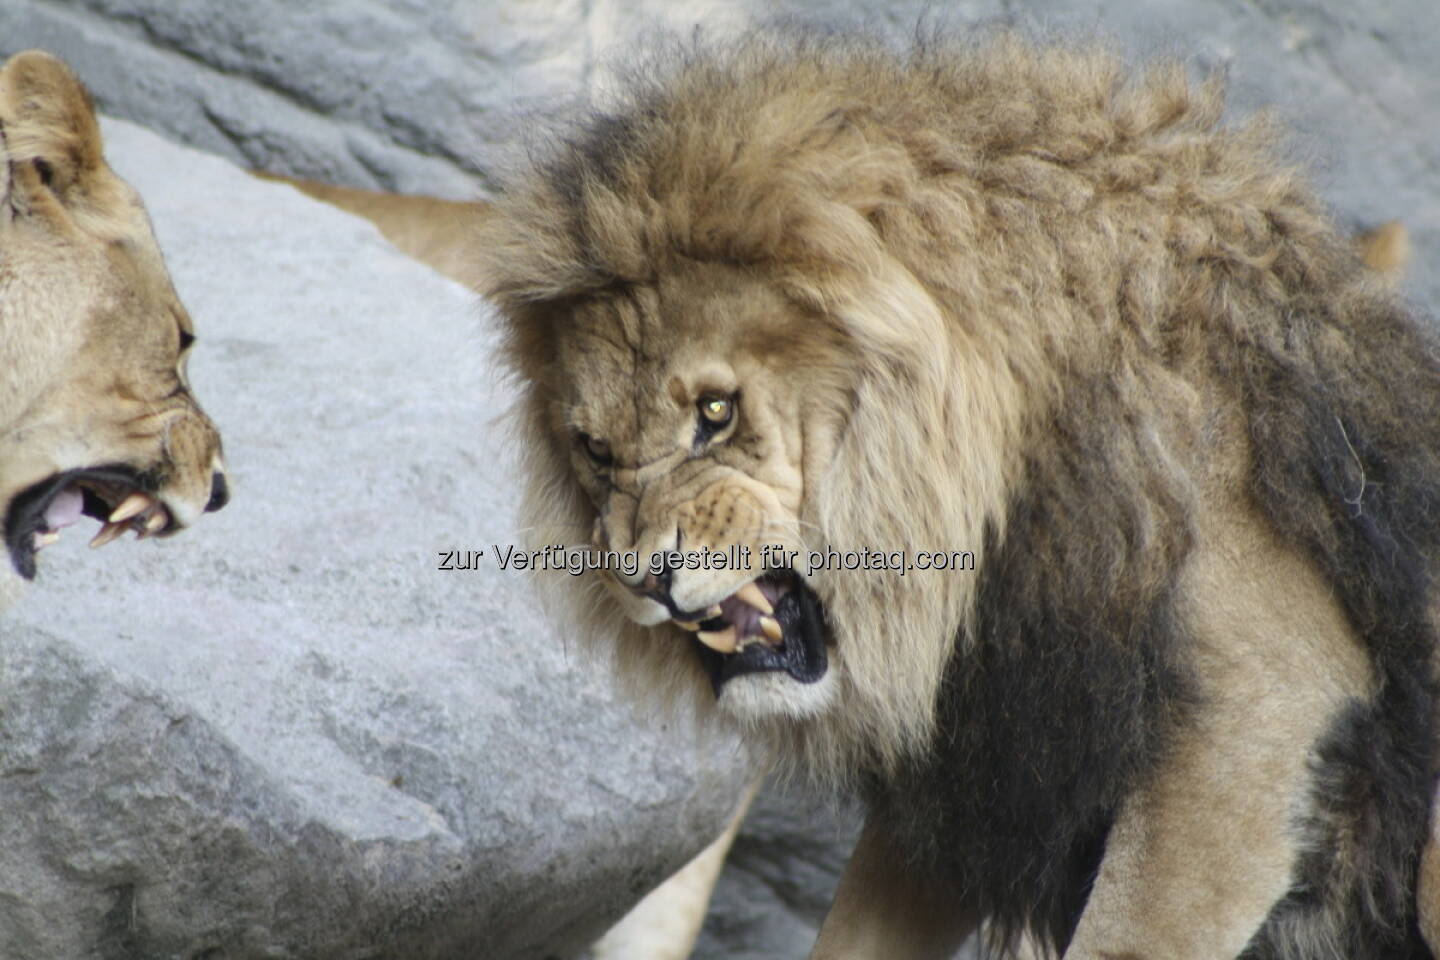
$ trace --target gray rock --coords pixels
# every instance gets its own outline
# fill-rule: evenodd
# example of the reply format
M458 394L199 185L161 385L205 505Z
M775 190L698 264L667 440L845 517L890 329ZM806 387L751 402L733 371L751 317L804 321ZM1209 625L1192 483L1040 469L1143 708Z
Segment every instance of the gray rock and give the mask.
M770 960L775 957L806 957L833 895L835 885L859 833L859 810L837 809L799 791L770 784L757 799L735 844L715 891L711 909L694 952L695 958L724 957L733 960Z
M735 743L632 717L607 683L535 610L523 574L499 570L492 545L514 541L506 433L496 422L511 399L488 372L481 309L467 292L394 252L369 225L125 123L106 123L111 161L146 197L178 286L199 328L190 379L225 436L234 492L231 505L175 539L86 549L73 533L42 556L40 578L0 625L0 956L22 958L527 958L576 951L719 831L737 797L745 762ZM484 550L473 571L438 571L439 552Z

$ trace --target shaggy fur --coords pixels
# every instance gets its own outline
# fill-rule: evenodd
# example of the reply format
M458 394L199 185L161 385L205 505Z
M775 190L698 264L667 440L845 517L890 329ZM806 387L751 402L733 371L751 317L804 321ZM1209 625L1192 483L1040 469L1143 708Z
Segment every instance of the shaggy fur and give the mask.
M532 539L652 552L695 544L976 551L977 573L820 570L805 581L823 606L831 669L814 685L777 674L739 677L714 696L674 614L726 598L753 574L674 572L669 613L620 576L556 577L581 627L615 653L621 674L643 693L714 703L786 764L869 800L873 835L1006 939L1025 928L1068 956L1422 957L1413 892L1436 767L1430 559L1440 544L1440 369L1435 345L1339 234L1300 176L1280 160L1270 123L1221 127L1222 90L1166 63L1130 80L1110 54L998 36L897 50L864 39L757 34L722 49L685 48L633 77L613 105L578 122L512 184L481 231L483 290L500 306L524 397ZM712 440L694 434L694 402L730 395L737 419ZM822 938L819 956L844 947L844 931ZM1215 908L1195 914L1202 883Z
M140 198L107 165L90 95L65 65L48 54L32 51L13 56L0 71L0 530L7 548L0 557L0 593L14 593L19 580L35 575L33 537L46 532L46 509L58 495L84 496L86 513L103 518L130 494L143 490L150 507L126 521L143 535L172 533L227 500L219 434L191 395L184 368L194 329L172 286Z

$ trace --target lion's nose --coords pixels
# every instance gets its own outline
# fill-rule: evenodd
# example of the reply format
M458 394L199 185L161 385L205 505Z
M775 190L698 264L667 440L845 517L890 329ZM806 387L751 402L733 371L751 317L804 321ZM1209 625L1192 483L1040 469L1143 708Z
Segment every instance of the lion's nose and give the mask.
M228 483L225 474L216 470L212 475L212 487L210 497L205 507L205 512L213 512L222 509L229 501Z
M658 575L653 569L647 572L641 584L631 586L631 590L640 596L653 599L667 607L673 606L670 596L672 569L662 560L661 564L662 568Z

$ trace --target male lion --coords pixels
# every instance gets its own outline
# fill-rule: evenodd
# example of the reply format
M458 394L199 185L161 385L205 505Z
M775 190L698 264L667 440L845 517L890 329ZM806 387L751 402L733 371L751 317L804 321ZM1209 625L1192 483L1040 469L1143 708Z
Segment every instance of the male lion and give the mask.
M943 958L981 921L1002 944L1026 935L1070 958L1397 958L1430 956L1417 928L1415 885L1437 764L1431 564L1440 542L1440 352L1383 281L1365 267L1298 174L1279 161L1270 124L1223 127L1219 84L1191 85L1180 65L1159 65L1132 81L1105 51L1031 44L1008 34L897 51L867 39L756 34L723 48L690 48L630 79L611 108L580 120L513 181L478 232L484 292L500 307L528 434L527 519L537 545L582 542L639 555L640 567L555 578L585 630L604 644L636 691L712 705L786 766L866 801L868 821L812 957ZM894 564L967 550L945 571Z
M219 434L192 397L185 373L188 351L195 338L191 322L174 291L140 199L106 164L91 98L67 67L49 54L33 51L13 56L0 71L0 520L10 568L27 580L35 576L37 551L58 539L59 530L86 514L104 522L92 545L102 545L133 529L139 537L170 535L228 500ZM0 569L0 587L14 576Z

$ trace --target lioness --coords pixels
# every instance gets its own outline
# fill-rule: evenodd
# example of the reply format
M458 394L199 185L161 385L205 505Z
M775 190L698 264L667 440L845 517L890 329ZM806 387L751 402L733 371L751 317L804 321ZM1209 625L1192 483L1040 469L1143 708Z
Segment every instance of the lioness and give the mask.
M168 536L227 502L228 490L219 433L191 395L185 364L195 337L191 320L174 291L140 198L105 162L91 96L63 62L33 50L13 56L0 71L0 519L10 572L0 572L0 582L36 576L36 554L83 514L103 522L91 545L100 546L133 529L139 537Z

